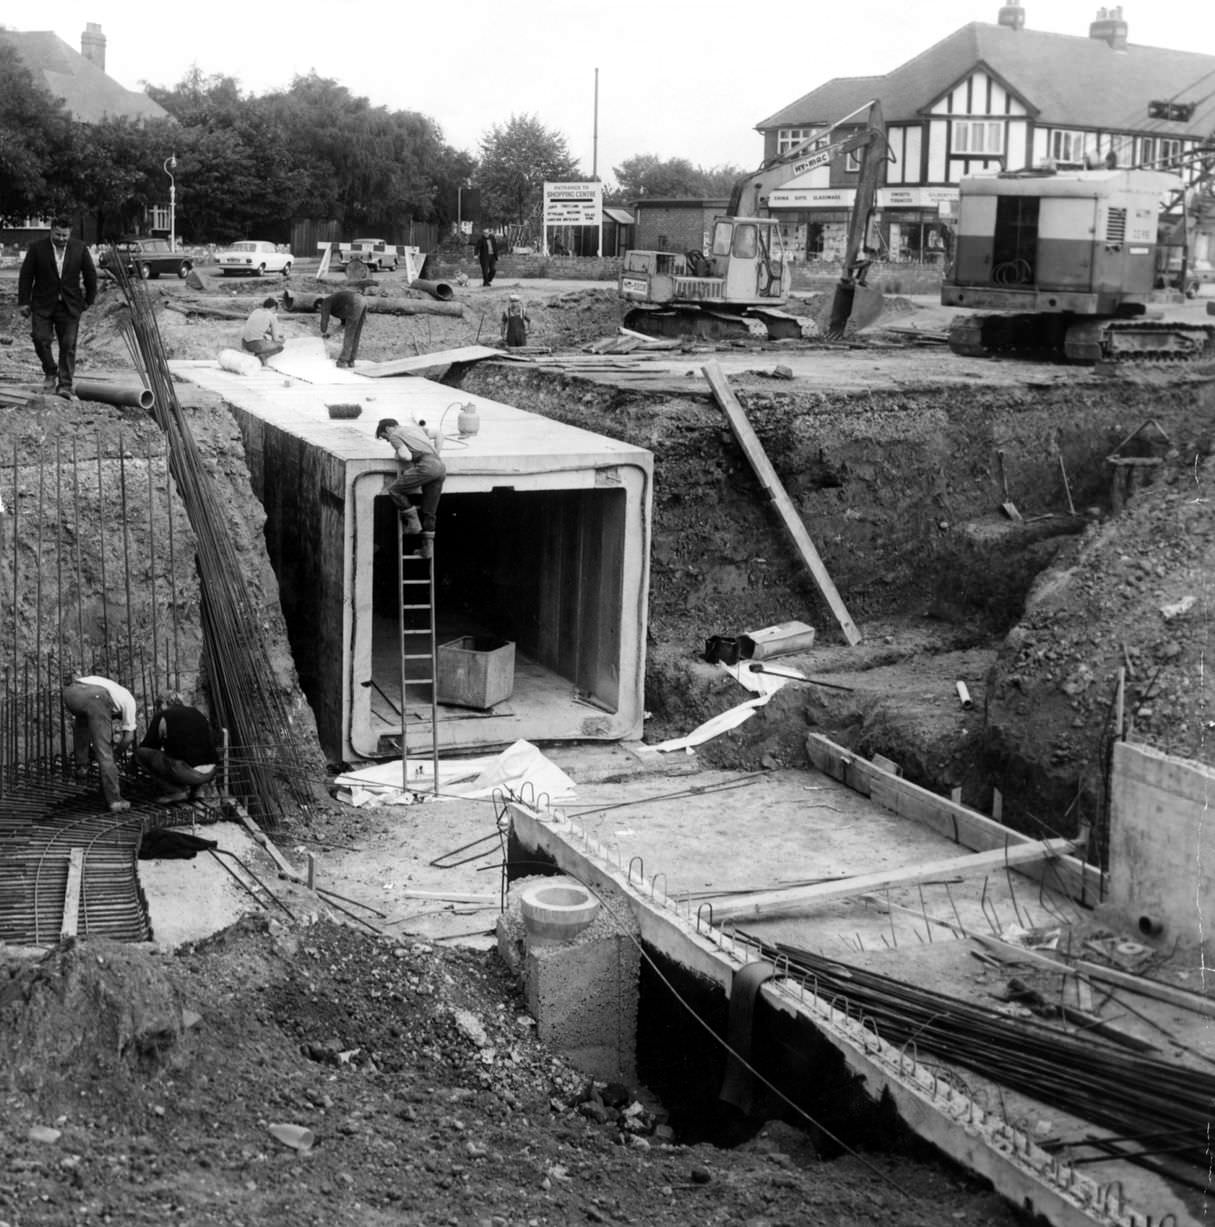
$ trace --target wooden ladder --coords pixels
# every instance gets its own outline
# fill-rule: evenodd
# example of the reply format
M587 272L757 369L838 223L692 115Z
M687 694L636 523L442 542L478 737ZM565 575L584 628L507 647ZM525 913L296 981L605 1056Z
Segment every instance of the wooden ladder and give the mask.
M437 796L439 786L437 729L438 723L436 617L435 613L433 539L430 557L424 557L408 545L410 541L398 516L400 677L401 687L401 727L402 785L405 792L418 793L428 791ZM422 740L420 728L412 744L408 734L411 717L429 704L429 742ZM428 789L424 784L420 766L427 756L431 758L432 772ZM411 694L418 695L418 702L410 703ZM429 698L418 693L428 688Z

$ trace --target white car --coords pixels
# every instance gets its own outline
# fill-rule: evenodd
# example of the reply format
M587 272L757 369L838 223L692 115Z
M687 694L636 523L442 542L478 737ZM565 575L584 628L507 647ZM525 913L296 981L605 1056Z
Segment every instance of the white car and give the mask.
M234 243L229 248L218 253L217 260L223 275L249 274L263 276L269 273L280 273L285 276L289 275L293 261L292 253L277 250L275 244L268 241L245 240Z

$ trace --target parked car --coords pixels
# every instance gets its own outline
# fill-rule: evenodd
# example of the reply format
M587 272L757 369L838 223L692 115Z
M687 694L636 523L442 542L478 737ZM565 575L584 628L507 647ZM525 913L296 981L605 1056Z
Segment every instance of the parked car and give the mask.
M217 260L223 275L249 274L263 276L269 273L280 273L285 276L290 273L293 261L292 253L277 251L274 243L267 241L245 240L234 243L228 248L218 253Z
M121 266L130 274L136 274L144 279L157 278L163 273L172 273L183 279L193 267L193 260L182 252L173 250L167 238L129 237L103 248L98 262L102 271L114 275L117 261L121 261Z

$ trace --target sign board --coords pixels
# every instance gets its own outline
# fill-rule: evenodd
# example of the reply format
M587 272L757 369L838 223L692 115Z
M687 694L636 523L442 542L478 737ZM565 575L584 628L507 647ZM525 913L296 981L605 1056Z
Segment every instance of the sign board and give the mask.
M878 207L906 207L935 208L958 200L959 192L957 186L907 186L878 188L876 202Z
M599 226L601 221L603 188L601 182L545 183L543 188L544 226L584 225Z
M856 192L854 188L804 189L791 190L786 188L772 191L768 198L768 209L776 208L805 207L851 208L854 202Z

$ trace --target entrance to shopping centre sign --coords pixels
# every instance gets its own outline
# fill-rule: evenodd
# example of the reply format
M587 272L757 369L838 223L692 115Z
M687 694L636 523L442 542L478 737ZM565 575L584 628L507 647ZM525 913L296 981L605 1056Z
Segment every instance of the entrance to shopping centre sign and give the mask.
M603 187L601 182L578 182L556 183L545 182L543 186L543 216L545 248L547 254L550 228L560 228L576 226L594 226L598 228L599 236L598 251L602 251L602 225Z

